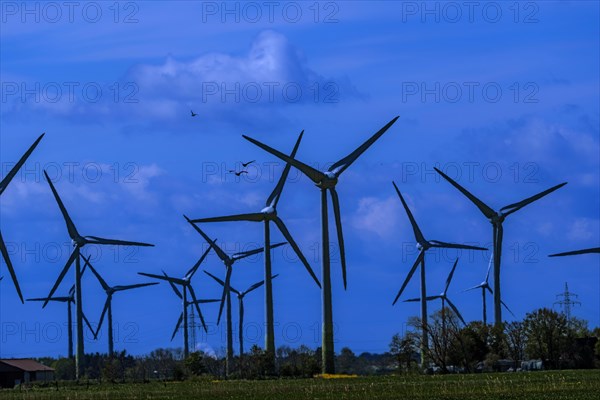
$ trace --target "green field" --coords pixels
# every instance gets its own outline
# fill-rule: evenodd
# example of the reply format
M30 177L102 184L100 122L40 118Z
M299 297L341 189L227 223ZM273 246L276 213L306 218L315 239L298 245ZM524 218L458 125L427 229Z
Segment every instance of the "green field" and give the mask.
M597 399L600 392L600 370L564 371L433 376L397 376L330 379L267 380L263 381L221 381L201 380L178 382L135 384L94 384L56 388L13 389L0 391L0 400L21 399L245 399L283 399L287 400L304 399L473 399L481 400L500 399Z

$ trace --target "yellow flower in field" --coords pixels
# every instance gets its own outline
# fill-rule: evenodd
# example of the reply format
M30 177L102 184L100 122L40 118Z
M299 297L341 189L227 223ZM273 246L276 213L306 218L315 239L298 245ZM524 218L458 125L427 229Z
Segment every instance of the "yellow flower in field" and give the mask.
M315 375L315 378L332 379L337 379L354 378L358 378L358 375L354 374L350 375L351 374L318 374L320 375Z

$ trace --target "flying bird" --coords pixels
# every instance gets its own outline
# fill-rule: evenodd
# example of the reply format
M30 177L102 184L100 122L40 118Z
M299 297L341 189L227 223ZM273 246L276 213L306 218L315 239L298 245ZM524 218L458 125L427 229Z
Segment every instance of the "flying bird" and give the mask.
M194 117L198 115L198 114L193 112L193 110L190 110L192 118L193 117Z
M244 163L243 162L241 163L244 168L245 168L249 165L255 162L255 160L254 160Z
M230 170L229 169L229 173L233 173L237 176L239 177L240 175L246 173L247 175L248 171L244 170L240 171Z

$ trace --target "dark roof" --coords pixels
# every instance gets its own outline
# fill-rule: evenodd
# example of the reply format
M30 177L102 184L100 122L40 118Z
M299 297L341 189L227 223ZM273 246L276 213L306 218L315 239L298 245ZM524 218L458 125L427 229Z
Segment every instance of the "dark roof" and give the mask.
M4 363L5 364L28 372L49 371L54 371L54 369L44 365L34 360L30 359L0 359L0 363Z

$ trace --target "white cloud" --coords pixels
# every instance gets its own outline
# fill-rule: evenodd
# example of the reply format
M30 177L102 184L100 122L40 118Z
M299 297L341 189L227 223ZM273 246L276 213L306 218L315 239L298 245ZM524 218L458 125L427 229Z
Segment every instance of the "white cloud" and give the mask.
M579 241L584 241L589 239L593 237L595 230L597 233L598 227L593 220L586 218L577 218L571 225L567 234L567 236L570 240Z
M94 95L101 93L97 100L92 101L77 87L73 100L63 87L61 97L40 93L41 100L24 104L20 101L20 97L14 96L3 109L5 115L18 115L24 118L41 113L72 119L82 123L89 123L100 118L104 121L111 117L122 121L133 118L142 118L146 121L162 121L171 123L189 115L189 110L194 109L204 120L227 121L239 120L252 121L262 117L272 121L277 113L272 106L317 103L336 103L347 97L362 97L347 77L326 77L311 69L304 54L289 42L285 35L266 29L255 38L246 54L241 55L218 52L207 53L191 59L182 60L169 56L160 64L136 64L120 79L110 82L97 82L98 88ZM118 92L115 92L115 83L119 83ZM115 93L120 95L115 101ZM27 87L33 87L31 81Z
M123 189L137 199L142 200L152 198L148 188L151 179L159 176L165 173L157 164L153 163L149 165L139 165L132 164L134 168L132 171L131 175L121 181Z
M381 238L388 238L392 233L398 229L398 201L395 197L391 196L384 199L372 197L365 197L360 199L358 208L352 218L352 225L357 229L374 233Z

